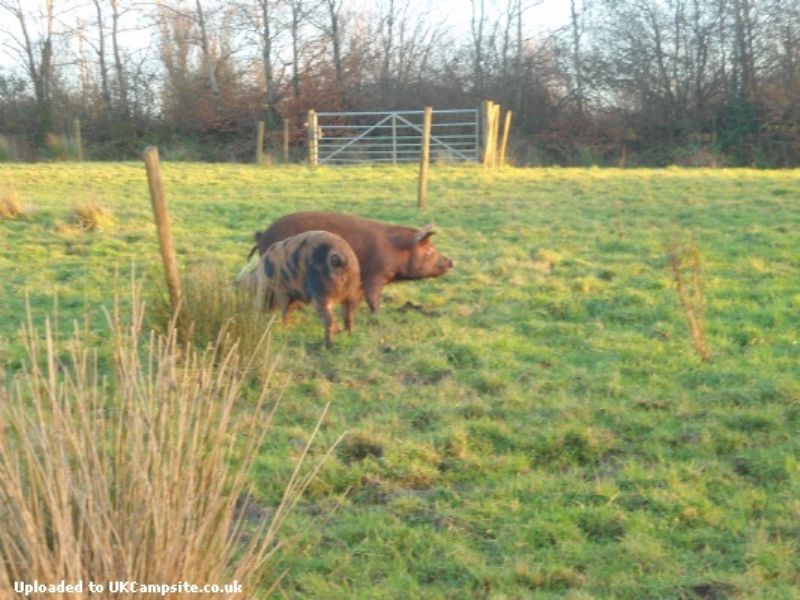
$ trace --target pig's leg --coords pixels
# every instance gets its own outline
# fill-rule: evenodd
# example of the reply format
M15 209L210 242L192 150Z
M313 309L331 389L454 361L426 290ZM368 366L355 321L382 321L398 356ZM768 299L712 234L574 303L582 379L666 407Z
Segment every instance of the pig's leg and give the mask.
M383 283L377 279L371 279L363 282L364 292L367 302L371 310L374 314L378 314L380 310L380 299Z
M332 336L336 325L330 302L321 300L315 300L314 304L317 311L323 322L325 331L325 347L330 348L332 344Z
M343 313L345 323L345 327L348 332L352 332L354 324L354 316L357 304L356 301L351 300L347 300L342 303Z
M288 325L290 318L291 312L301 306L303 302L296 300L289 300L285 309L284 314L285 320Z
M282 321L285 327L290 324L290 317L291 303L287 294L283 291L276 291L274 296L276 304L282 315Z

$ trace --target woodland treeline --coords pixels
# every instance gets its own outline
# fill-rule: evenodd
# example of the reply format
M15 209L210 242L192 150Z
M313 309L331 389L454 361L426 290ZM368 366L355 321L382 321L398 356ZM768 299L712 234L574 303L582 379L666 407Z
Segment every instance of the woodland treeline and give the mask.
M793 0L563 0L564 23L543 29L545 7L535 0L455 0L440 4L415 0L159 0L0 0L0 160L26 160L70 157L73 119L81 118L84 154L93 159L138 158L145 144L157 143L167 158L201 160L253 160L256 121L265 119L269 133L281 131L283 120L289 120L295 158L302 157L306 110L366 110L475 107L488 98L513 111L511 157L518 164L730 165L793 166L800 164L800 3ZM268 138L268 145L278 146L277 137Z

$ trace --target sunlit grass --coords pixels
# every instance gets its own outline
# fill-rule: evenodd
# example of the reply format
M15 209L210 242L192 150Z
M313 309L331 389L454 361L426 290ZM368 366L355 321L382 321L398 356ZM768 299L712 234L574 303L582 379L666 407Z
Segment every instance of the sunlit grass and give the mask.
M164 180L183 277L209 270L197 280L197 298L226 298L223 284L243 266L254 233L281 213L326 208L414 226L437 222L436 247L455 260L456 268L440 279L387 286L379 318L361 312L353 336L341 335L333 352L322 351L314 311L302 310L291 327L275 324L271 343L285 357L273 377L287 388L274 430L254 466L255 496L267 506L281 498L280 476L287 477L323 405L332 402L325 442L344 430L351 432L309 488L306 502L286 521L286 537L292 542L280 565L289 569L281 588L289 597L591 597L794 596L798 591L797 563L800 400L800 278L800 171L681 169L499 169L432 167L427 212L416 213L416 168L274 168L163 163ZM154 296L164 291L142 164L86 165L1 165L0 176L38 209L28 219L0 221L0 358L8 371L18 368L22 354L15 332L27 288L35 314L49 311L57 293L59 313L67 319L108 301L133 262L147 269ZM702 256L705 334L715 356L708 364L696 356L664 247L673 239L692 239ZM68 217L70 198L85 196L87 189L114 213L115 228L87 235L57 226Z

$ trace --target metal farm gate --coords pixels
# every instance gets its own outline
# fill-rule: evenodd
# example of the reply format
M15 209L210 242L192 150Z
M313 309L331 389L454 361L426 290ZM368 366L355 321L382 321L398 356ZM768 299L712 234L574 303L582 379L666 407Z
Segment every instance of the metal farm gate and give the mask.
M423 126L423 110L413 111L375 112L325 112L313 113L313 121L310 125L310 157L312 164L328 165L362 163L385 163L394 164L420 161ZM430 145L430 160L461 161L478 161L480 157L479 113L477 109L432 110Z

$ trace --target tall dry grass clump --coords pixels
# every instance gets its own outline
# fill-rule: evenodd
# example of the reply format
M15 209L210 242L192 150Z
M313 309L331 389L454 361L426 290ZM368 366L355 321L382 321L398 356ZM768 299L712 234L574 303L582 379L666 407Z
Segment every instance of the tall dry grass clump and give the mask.
M713 355L707 341L705 323L705 305L701 264L701 256L696 244L692 243L682 245L674 241L667 245L667 257L678 297L686 319L690 334L692 338L697 352L703 361L709 361Z
M264 383L254 404L242 412L234 409L251 366L241 361L235 342L226 349L218 342L201 352L179 344L174 324L162 335L142 335L143 305L134 299L130 323L123 323L119 307L108 317L113 337L113 366L107 376L100 369L101 358L79 330L64 345L58 342L48 321L42 336L28 319L21 332L28 356L23 367L0 388L0 598L11 598L14 582L83 583L84 591L69 597L89 598L88 582L135 581L141 584L242 584L243 593L218 593L214 598L255 598L279 578L269 563L276 548L276 529L309 480L294 473L282 501L263 522L247 522L248 473L273 415L264 409L270 386ZM95 593L91 597L138 598L155 596L133 591L119 594ZM198 597L194 594L174 593L170 598ZM31 598L46 598L53 594L32 594Z
M19 194L15 187L4 187L0 189L0 218L9 219L13 219L19 217L23 212L23 208Z
M236 340L240 355L248 358L256 356L262 351L261 342L264 332L269 330L274 318L273 314L253 309L252 290L239 288L235 282L235 273L218 264L206 261L201 263L190 264L181 272L181 287L183 296L178 326L181 339L189 341L197 348L202 348L215 340L219 331L224 329L229 335L228 340ZM172 320L172 309L166 295L155 301L152 316L154 329L164 330Z

